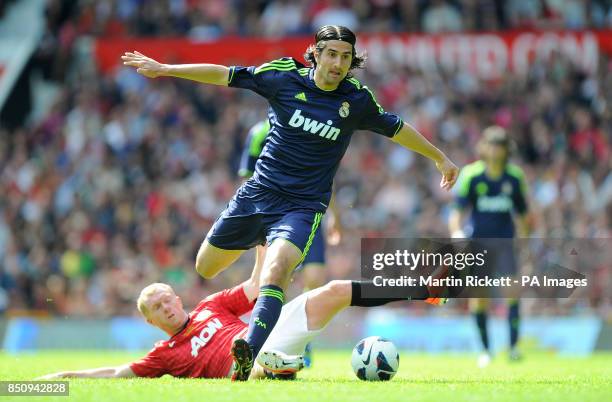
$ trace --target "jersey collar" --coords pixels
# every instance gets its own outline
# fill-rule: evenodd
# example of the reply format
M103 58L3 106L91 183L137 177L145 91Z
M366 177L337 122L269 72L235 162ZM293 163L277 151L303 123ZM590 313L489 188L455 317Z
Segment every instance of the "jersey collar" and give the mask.
M180 330L173 335L170 339L171 339L178 335L185 330L191 321L191 317L189 315L185 323Z

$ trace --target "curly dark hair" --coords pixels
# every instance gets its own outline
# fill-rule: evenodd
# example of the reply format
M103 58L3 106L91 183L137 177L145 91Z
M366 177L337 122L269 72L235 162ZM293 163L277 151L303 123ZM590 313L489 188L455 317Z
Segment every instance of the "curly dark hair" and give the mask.
M352 60L349 70L357 68L364 68L367 57L366 52L361 52L357 54L355 49L356 37L354 33L349 29L343 26L335 25L327 25L320 28L315 35L315 44L311 44L307 49L304 55L305 60L310 63L310 65L316 68L316 62L314 54L315 50L320 53L325 49L327 40L339 40L352 44Z

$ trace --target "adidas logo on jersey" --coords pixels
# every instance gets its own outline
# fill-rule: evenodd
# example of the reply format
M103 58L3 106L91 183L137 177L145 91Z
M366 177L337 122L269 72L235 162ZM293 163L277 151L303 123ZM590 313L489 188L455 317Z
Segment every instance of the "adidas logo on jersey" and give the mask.
M304 132L309 132L313 134L317 134L321 137L335 141L340 133L340 129L339 129L330 125L333 123L331 120L327 120L326 124L313 119L307 118L301 115L302 111L298 108L294 113L289 121L289 125L296 128L303 128Z
M307 99L304 92L302 92L295 95L295 98L301 100L305 102L307 102Z
M222 328L222 324L218 318L215 318L208 323L202 330L199 335L193 336L191 339L191 353L193 357L197 357L200 349L206 345L216 333L218 329Z

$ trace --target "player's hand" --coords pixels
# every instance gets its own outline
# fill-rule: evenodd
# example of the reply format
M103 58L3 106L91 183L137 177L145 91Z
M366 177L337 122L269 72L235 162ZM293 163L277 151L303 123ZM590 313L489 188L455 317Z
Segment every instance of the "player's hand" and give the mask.
M440 186L442 189L449 190L453 187L458 177L459 172L459 168L451 161L445 157L443 161L439 162L436 162L436 166L439 171L442 175Z
M160 63L153 59L144 55L137 51L132 52L127 52L121 57L124 65L138 68L136 69L137 73L149 78L156 78L164 75L167 69L167 65Z

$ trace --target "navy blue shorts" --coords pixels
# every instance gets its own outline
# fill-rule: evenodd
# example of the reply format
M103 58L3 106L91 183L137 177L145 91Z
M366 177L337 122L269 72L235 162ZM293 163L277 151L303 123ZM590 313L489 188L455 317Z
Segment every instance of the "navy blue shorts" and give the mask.
M302 251L302 259L306 256L314 241L316 233L324 212L308 208L297 204L279 194L247 181L238 190L207 235L208 242L218 248L229 250L246 250L258 245L269 244L278 237L288 240Z

